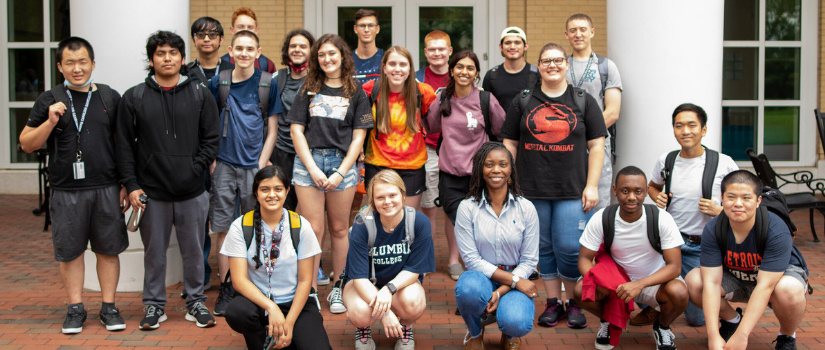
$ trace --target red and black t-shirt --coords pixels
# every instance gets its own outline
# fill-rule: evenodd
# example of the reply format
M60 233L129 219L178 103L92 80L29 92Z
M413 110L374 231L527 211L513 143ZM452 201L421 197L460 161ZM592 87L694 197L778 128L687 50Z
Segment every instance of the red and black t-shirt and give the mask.
M588 163L588 154L587 141L606 136L607 134L602 112L594 98L585 92L585 111L581 111L574 101L574 90L570 85L561 96L554 98L549 97L539 90L532 93L525 112L519 106L520 93L514 98L507 113L501 132L501 138L519 141L516 162L521 189L527 199L548 199L548 200L581 198L586 183Z

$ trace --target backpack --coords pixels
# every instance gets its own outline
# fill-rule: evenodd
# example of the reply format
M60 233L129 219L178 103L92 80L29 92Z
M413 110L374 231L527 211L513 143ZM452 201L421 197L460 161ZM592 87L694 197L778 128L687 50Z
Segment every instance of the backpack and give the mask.
M754 226L755 240L757 251L760 257L764 255L767 243L770 213L777 215L787 226L793 238L797 233L797 228L790 219L789 212L784 194L778 190L766 186L762 188L761 195L762 199L760 204L756 210ZM715 227L715 235L720 251L724 255L727 250L728 235L727 233L730 227L730 223L728 218L723 210L717 217L717 221ZM806 275L810 275L807 264L798 249L794 246L792 250L796 251ZM808 294L812 294L813 290L809 283L807 288Z
M480 105L481 113L482 113L485 125L485 133L488 137L488 141L496 141L497 137L492 133L492 128L489 110L490 99L491 93L483 90L479 90ZM441 145L443 140L443 131L439 136L436 147L436 153L439 154ZM442 91L439 102L440 105L444 103L446 99L446 95Z
M370 105L374 107L377 101L379 87L379 83L380 79L375 79L374 84L371 90L369 98L370 98ZM417 103L416 110L423 114L422 107L423 100L423 96L417 87ZM374 133L376 140L380 139L378 134L377 127ZM364 142L364 149L366 153L367 142ZM426 120L426 115L421 115L422 120Z
M528 80L527 89L537 89L541 87L541 82L538 71L538 67L534 65L528 63L530 70ZM501 64L499 64L492 68L487 75L489 76L489 83L491 90L495 87L495 83L497 79L499 74L498 70L503 68Z
M375 275L375 267L373 257L373 249L377 233L377 229L374 217L376 214L373 210L369 210L366 214L358 213L356 216L362 218L367 230L368 236L368 254L370 262L370 275L369 279L373 285L377 282ZM405 233L406 237L405 239L411 246L415 238L415 222L416 210L413 208L408 206L404 206L405 219ZM350 228L350 235L352 231L352 228Z
M659 254L663 254L659 229L659 209L656 205L648 204L644 204L647 226L647 231L648 239L651 245ZM604 238L604 248L609 253L614 239L615 231L615 220L617 212L619 208L619 204L614 204L605 208L602 214L602 223Z
M271 87L272 75L262 70L258 86L259 107L264 123L264 139L268 131L269 96ZM227 100L230 93L231 79L233 70L223 70L219 74L218 110L226 110L227 114L229 113L229 107ZM227 137L228 119L225 115L222 130L222 137Z
M204 85L208 85L209 81L202 71L198 68L198 66L197 61L193 61L185 65L188 71L192 71ZM219 67L215 67L218 68L219 70Z
M703 175L702 178L702 197L706 199L712 199L712 195L713 183L715 178L719 160L719 156L718 152L705 147L706 157ZM661 171L661 175L664 179L664 192L667 194L671 193L671 186L672 174L676 158L680 151L681 150L676 150L669 153L666 158L664 167ZM671 202L671 198L669 195L668 198L666 208L667 209Z
M582 111L583 116L586 112L586 91L580 88L570 85L568 86L573 89L574 93L574 101L577 107ZM521 94L518 101L518 105L523 115L527 115L527 106L531 96L532 96L532 90L528 89L524 89Z
M278 88L278 96L282 96L284 90L287 83L288 78L291 73L288 67L279 70L271 76L276 80L276 84Z

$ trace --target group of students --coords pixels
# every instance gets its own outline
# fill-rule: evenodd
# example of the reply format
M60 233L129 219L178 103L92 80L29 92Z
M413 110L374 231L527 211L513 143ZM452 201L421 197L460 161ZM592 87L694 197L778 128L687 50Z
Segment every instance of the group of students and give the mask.
M224 28L209 16L194 21L191 32L199 57L186 66L184 40L172 32L157 31L146 42L150 76L122 96L90 78L95 65L92 45L77 36L61 41L57 50L57 65L66 82L39 96L19 141L28 153L48 144L52 187L53 243L70 301L63 333L79 333L87 316L81 298L84 251L88 241L96 255L103 299L100 321L111 331L126 328L114 301L119 269L118 254L128 246L123 214L129 207L146 211L139 227L145 250L142 330L156 329L164 320L166 253L173 224L183 259L187 319L204 328L216 324L202 291L209 286L209 230L216 232L221 289L213 312L244 336L249 348L329 348L316 289L329 281L320 267L321 246L327 227L331 236L332 288L327 297L331 313L345 313L356 329L355 349L374 349L370 327L378 318L387 336L398 338L395 349L414 349L413 323L426 311L424 275L435 271L433 237L437 205L445 211L449 274L455 281L456 309L466 323L465 349L484 349L484 325L497 322L505 349L519 349L522 337L532 330L538 289L530 277L537 269L548 298L537 324L550 327L565 319L571 329L588 326L582 308L601 317L595 348L612 349L626 324L652 324L658 349L675 349L670 324L682 312L693 327L707 323L710 348L745 348L747 337L770 301L781 323L776 349L794 348L794 333L804 312L807 271L783 221L757 209L762 191L756 176L737 169L731 158L701 146L708 118L700 106L681 104L672 115L674 135L683 148L661 156L649 181L638 167L625 167L612 179L611 142L621 103L621 80L614 62L592 52L593 22L586 14L570 16L564 31L574 52L552 42L540 48L537 65L526 63L527 35L518 27L505 28L499 46L506 61L488 71L479 90L480 62L474 51L453 52L448 34L436 30L424 38L428 67L414 71L412 54L404 47L377 48L378 15L364 8L354 15L359 47L352 51L339 35L326 34L317 39L301 28L288 33L282 46L282 70L262 54L254 11L240 7L233 15L228 55L220 56ZM356 192L362 165L368 205L350 218L363 199ZM747 313L733 309L727 301L748 301ZM767 238L754 238L753 227L767 229ZM646 307L632 319L633 300ZM722 221L727 235L721 241L715 228ZM648 194L658 207L642 205ZM609 206L612 192L619 204Z

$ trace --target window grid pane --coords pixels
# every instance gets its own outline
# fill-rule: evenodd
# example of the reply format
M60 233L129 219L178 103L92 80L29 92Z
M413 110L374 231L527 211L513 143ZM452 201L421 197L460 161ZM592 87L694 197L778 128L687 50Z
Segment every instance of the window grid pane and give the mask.
M765 50L765 71L764 92L766 100L800 100L800 80L801 48L783 48L767 47Z
M801 40L801 0L766 0L766 28L765 33L767 41L797 41Z
M44 60L43 49L9 49L9 82L9 101L35 101L38 95L44 91Z
M799 107L764 107L764 154L772 161L797 161L799 157Z
M723 123L722 138L722 152L737 161L746 161L749 159L745 151L748 147L756 149L755 141L757 137L757 107L723 107L722 112Z
M724 40L731 40L754 41L758 40L759 26L759 0L725 0L724 30L723 35Z
M758 48L744 48L727 47L723 49L724 62L723 63L723 100L755 100L759 97L757 96L758 64Z
M43 26L43 5L42 1L36 0L8 0L8 10L7 14L8 32L8 42L42 42L44 39Z

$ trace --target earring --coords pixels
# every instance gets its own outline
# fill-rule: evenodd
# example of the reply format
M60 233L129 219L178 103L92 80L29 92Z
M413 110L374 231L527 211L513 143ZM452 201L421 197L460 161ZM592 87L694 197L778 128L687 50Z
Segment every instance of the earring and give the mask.
M512 185L513 180L511 179L513 178L508 178L508 182L507 180L508 185Z

